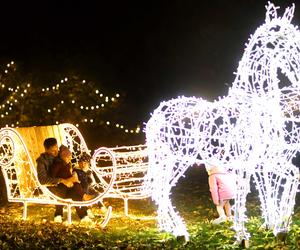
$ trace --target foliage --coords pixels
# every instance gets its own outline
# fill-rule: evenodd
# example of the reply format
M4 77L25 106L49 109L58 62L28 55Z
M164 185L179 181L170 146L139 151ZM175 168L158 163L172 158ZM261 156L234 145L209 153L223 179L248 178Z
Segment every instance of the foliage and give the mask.
M125 99L126 93L111 90L109 86L103 86L92 81L81 79L75 72L67 76L55 75L55 78L45 84L41 79L35 79L33 75L23 72L16 63L12 62L9 66L0 68L0 127L8 126L13 127L17 126L20 127L50 125L67 122L78 126L85 131L93 131L92 135L87 132L87 136L98 139L102 137L110 138L110 141L116 140L105 146L110 146L118 144L122 141L140 140L140 130L141 124L131 117L124 115L128 113L128 108Z
M22 221L22 206L18 204L11 204L0 210L0 249L7 249L129 249L230 249L241 249L239 245L235 243L234 233L231 229L232 224L228 222L218 225L214 225L209 222L217 216L217 214L209 195L207 180L207 176L204 170L195 167L188 171L186 179L181 180L177 187L173 191L173 201L176 206L186 221L191 238L188 243L183 242L166 233L161 232L157 229L155 219L155 205L148 200L129 201L129 217L123 217L123 201L114 199L108 199L104 202L113 206L113 217L106 228L102 229L97 223L91 226L80 225L77 216L73 214L73 225L57 224L53 222L54 207L46 205L31 205L28 209L28 221ZM278 240L271 231L263 228L260 213L257 194L254 192L248 196L247 206L249 219L247 226L251 234L250 249L300 249L300 198L298 193L293 220L291 228L285 241ZM101 209L95 205L92 209L96 217L95 221L99 221L102 214Z

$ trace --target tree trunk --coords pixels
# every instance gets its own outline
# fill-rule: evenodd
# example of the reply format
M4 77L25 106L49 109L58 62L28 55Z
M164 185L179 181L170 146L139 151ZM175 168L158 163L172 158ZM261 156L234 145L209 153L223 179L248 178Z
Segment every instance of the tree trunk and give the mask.
M5 182L1 169L0 172L0 207L4 207L3 206L7 205L8 201L7 198L7 194Z

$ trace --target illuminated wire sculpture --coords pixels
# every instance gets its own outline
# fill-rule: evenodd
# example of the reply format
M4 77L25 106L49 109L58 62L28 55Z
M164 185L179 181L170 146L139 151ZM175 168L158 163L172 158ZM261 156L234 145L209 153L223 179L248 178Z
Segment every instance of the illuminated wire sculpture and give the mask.
M108 149L115 159L115 176L113 184L105 196L105 198L113 198L122 199L124 202L124 212L127 217L128 215L128 200L133 200L149 198L151 193L144 189L144 183L145 175L148 169L148 151L146 145L135 145L133 146L125 146L112 148L108 148ZM109 168L113 168L114 166L111 161L111 157L107 154L103 154L97 149L94 153L92 159L92 164L96 170L100 172L99 176L103 176L103 178L99 178L97 182L99 186L103 185L107 185L107 179L105 178L106 174L102 174L102 171L109 172L113 171Z
M297 27L291 24L295 6L286 9L282 17L277 16L277 7L268 3L265 22L250 38L238 68L234 82L227 95L213 102L208 102L202 99L194 97L181 97L163 102L154 111L145 128L149 158L149 167L145 181L145 190L151 190L152 198L158 206L158 222L161 229L172 233L177 236L182 235L188 240L189 235L183 220L175 210L170 199L171 189L189 166L196 162L199 154L204 163L222 165L227 169L233 169L237 177L236 181L237 187L234 210L235 214L234 223L237 241L248 240L250 236L245 227L245 223L247 219L245 212L246 197L250 190L250 177L253 176L258 190L261 203L261 208L265 226L273 230L275 236L280 232L287 232L293 212L298 183L299 169L292 164L291 160L299 149L300 131L300 33Z
M44 151L43 146L43 141L48 137L55 137L58 141L58 143L68 145L73 155L72 163L76 164L78 157L83 153L89 151L83 138L79 130L71 124L63 124L59 125L21 128L14 129L9 127L0 129L0 165L5 181L8 201L13 202L20 202L24 204L23 217L25 220L27 217L27 203L54 204L66 205L68 210L68 223L71 223L71 208L74 206L89 206L101 202L112 186L115 178L115 171L116 161L110 150L106 148L99 148L98 153L104 155L109 158L111 162L110 167L107 171L98 172L92 165L91 168L94 179L105 178L106 182L100 188L95 179L91 186L99 193L93 199L86 201L76 201L69 199L64 199L57 196L50 192L46 186L40 184L37 175L35 160ZM101 224L102 227L106 226L111 216L111 207L109 207Z

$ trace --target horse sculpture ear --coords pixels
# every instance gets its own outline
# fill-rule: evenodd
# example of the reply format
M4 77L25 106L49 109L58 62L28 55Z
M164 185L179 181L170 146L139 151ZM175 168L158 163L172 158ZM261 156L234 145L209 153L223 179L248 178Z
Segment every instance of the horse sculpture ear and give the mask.
M268 1L268 5L265 6L267 11L266 12L266 20L265 18L266 23L268 23L272 21L272 19L277 19L277 9L279 9L279 7L276 7L273 3L269 2ZM286 8L284 13L281 19L281 20L286 21L289 23L290 23L293 17L295 8L295 4L292 4L292 6Z
M273 3L269 2L268 1L268 5L265 6L267 11L266 12L266 20L265 18L266 23L268 23L272 21L272 19L276 19L277 17L277 9L279 9L279 7L276 7Z
M295 8L295 4L293 3L291 7L287 7L285 10L283 17L282 15L282 20L286 20L289 23L291 23L291 21L293 17Z

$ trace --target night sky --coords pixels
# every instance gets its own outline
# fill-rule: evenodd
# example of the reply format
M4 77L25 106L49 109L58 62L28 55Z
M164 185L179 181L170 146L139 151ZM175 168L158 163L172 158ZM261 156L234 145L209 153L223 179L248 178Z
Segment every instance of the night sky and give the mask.
M244 45L248 38L265 19L265 6L268 1L258 0L196 1L182 0L162 1L81 1L77 3L70 1L24 1L25 3L14 2L10 5L2 5L0 17L1 23L0 55L1 63L13 60L20 64L25 71L34 74L37 84L47 85L53 82L57 73L67 75L74 72L86 79L94 81L104 89L119 90L127 93L126 101L135 109L129 113L138 121L147 121L152 111L158 106L160 101L181 95L202 97L211 100L226 93L234 78L233 72L235 72L244 49ZM296 1L273 1L277 5L281 6L280 13L288 6L295 2L296 8L293 23L300 26L300 0L298 6Z

